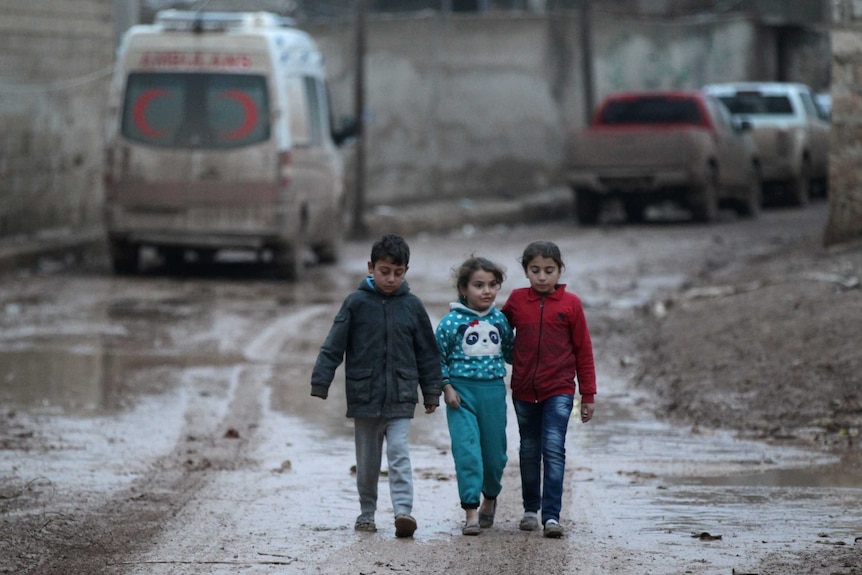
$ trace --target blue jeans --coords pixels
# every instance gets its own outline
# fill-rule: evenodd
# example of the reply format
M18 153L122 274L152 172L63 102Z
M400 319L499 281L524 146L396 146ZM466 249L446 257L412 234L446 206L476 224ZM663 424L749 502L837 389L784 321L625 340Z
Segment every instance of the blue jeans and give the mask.
M524 510L528 512L537 512L541 508L543 525L549 519L559 520L561 508L565 466L565 445L567 429L574 402L574 395L557 395L538 403L514 400L514 407L517 418L520 435L520 468Z

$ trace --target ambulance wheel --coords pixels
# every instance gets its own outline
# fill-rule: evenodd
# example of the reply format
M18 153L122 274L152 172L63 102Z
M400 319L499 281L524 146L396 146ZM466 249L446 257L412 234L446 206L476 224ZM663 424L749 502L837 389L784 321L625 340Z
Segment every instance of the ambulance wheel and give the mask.
M122 240L111 240L109 248L112 267L115 274L120 275L131 275L137 273L139 264L139 247L135 244L130 243Z
M297 280L304 269L304 263L302 257L302 250L300 246L294 244L290 245L282 245L273 249L272 256L272 263L274 272L277 278L293 281Z
M336 232L338 236L325 243L316 246L314 250L318 262L322 264L331 264L337 262L341 250L342 240L340 233Z

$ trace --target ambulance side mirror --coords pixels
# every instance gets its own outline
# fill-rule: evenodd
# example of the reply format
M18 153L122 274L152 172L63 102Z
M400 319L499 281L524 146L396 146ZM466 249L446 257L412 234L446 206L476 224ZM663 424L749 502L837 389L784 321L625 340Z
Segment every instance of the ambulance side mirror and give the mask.
M349 140L354 138L358 135L359 129L359 125L355 118L351 116L342 117L339 123L339 127L332 130L332 139L337 146L341 146Z

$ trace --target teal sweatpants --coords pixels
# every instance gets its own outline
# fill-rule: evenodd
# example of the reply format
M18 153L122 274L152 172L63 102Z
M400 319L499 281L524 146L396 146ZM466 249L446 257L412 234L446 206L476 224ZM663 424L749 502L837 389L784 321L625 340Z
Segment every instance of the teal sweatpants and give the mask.
M478 507L482 495L490 499L496 498L502 487L502 476L507 460L507 439L506 435L507 413L507 394L504 380L481 381L451 378L450 382L461 398L461 405L457 409L447 406L447 418L461 504L463 509L474 509Z

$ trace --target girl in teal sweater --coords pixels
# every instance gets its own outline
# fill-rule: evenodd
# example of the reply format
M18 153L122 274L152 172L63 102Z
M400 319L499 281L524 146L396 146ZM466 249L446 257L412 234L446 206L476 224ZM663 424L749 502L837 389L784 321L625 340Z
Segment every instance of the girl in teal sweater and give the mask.
M513 332L505 316L495 308L496 297L504 278L504 272L498 265L482 257L470 257L456 270L456 284L460 301L450 303L450 311L441 321L436 330L436 338L440 351L443 376L443 389L461 506L466 511L466 520L461 532L466 535L478 535L483 527L493 526L497 497L502 487L502 476L507 460L507 444L506 435L507 413L505 375L507 362L512 363Z

